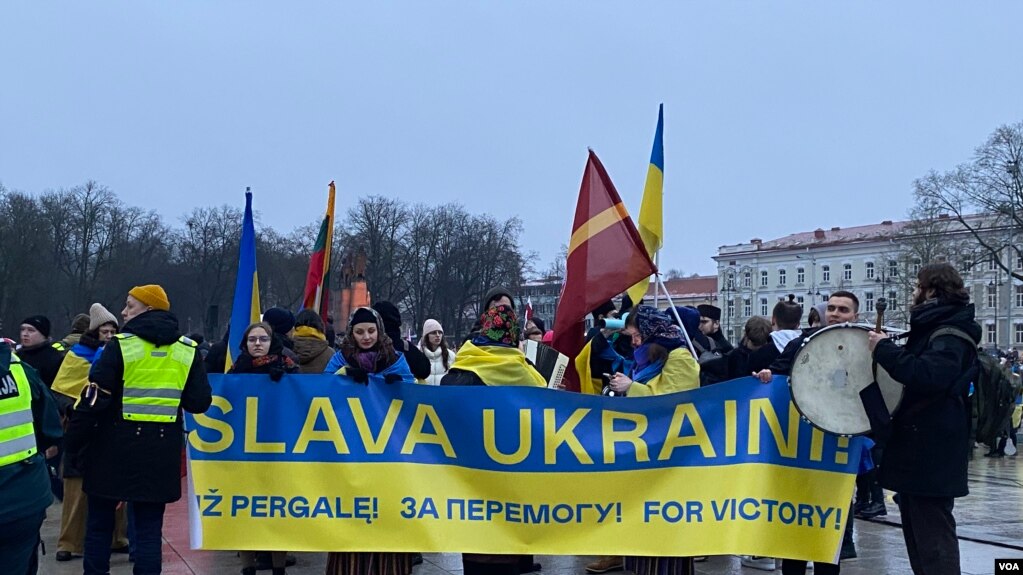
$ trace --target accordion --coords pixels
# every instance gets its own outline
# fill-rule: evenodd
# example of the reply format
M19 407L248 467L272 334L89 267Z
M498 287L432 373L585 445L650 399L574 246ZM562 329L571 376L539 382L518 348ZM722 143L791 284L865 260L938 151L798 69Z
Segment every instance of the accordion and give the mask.
M548 383L548 388L562 389L564 375L568 365L569 358L548 345L526 339L524 354L531 362Z

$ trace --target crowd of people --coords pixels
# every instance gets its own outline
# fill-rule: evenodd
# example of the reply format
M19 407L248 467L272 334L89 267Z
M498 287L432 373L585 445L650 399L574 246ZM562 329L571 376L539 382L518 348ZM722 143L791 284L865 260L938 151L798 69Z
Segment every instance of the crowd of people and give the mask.
M164 506L181 498L182 411L201 414L211 405L210 373L263 374L278 382L286 374L338 374L364 385L373 381L465 386L549 386L522 350L525 340L549 342L552 335L540 317L520 318L512 292L497 287L484 296L478 321L463 342L449 337L436 319L425 320L417 345L401 336L402 314L390 301L355 309L340 335L316 312L272 308L245 330L236 354L229 353L227 336L210 346L200 336L182 336L165 291L155 284L129 290L119 319L99 303L74 319L70 335L54 341L49 319L34 315L21 322L19 343L0 346L0 560L10 574L36 573L40 527L53 497L64 500L55 560L83 559L84 574L108 574L111 553L129 553L137 574L160 573ZM853 514L869 519L886 514L885 489L897 492L910 561L916 574L959 573L953 499L967 494L966 470L976 434L977 402L971 399L983 368L978 348L980 331L960 275L948 264L931 264L920 269L908 339L900 346L882 332L869 335L873 360L906 387L904 401L888 428L873 433L875 468L858 478ZM769 384L775 375L788 375L803 342L823 327L858 322L859 300L850 292L838 291L808 312L808 326L802 326L803 307L792 297L775 305L770 318L750 318L737 345L730 344L720 330L721 310L711 305L662 309L627 299L593 309L594 324L574 365L580 379L594 389L625 398L669 394L752 375ZM422 557L416 553L330 552L326 575L408 575ZM587 572L602 573L628 569L639 575L695 573L693 557L607 557L587 565ZM462 558L465 575L516 575L540 569L531 556L464 553ZM268 566L275 575L285 574L290 557L284 550L240 551L241 573L248 575ZM1014 453L1020 408L996 434L987 433L992 457ZM1019 402L1018 355L1003 358L995 371L1005 377ZM742 557L743 566L774 571L775 558ZM840 559L855 557L852 520L848 522ZM807 562L782 559L782 574L807 573ZM816 563L817 575L840 573L841 563Z

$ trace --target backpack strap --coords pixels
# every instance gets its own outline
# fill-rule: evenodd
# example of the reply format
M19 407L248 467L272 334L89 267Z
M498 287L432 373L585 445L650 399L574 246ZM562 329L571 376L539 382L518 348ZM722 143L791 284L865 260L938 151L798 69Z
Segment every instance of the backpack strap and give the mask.
M977 342L964 331L956 327L946 326L936 330L928 337L928 343L933 342L936 338L944 336L952 336L957 337L969 343L971 349L976 350Z

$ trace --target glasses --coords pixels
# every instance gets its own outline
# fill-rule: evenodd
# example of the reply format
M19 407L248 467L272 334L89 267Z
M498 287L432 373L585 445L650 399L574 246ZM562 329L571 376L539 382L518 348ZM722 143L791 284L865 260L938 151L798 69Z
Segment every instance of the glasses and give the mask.
M267 336L253 336L247 338L247 343L267 343L272 339Z

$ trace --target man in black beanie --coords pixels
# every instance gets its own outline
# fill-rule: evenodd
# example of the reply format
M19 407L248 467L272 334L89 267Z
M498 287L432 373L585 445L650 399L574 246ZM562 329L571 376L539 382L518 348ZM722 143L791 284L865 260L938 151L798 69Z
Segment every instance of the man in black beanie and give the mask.
M395 349L403 354L414 377L418 380L426 380L431 374L432 367L430 361L419 348L410 344L401 334L401 314L397 307L389 301L380 301L373 304L372 308L381 316L385 332L391 339Z
M50 338L51 326L49 319L41 315L35 315L27 318L21 322L20 331L20 345L16 351L18 358L38 371L41 378L48 388L51 387L63 360L62 346L58 343L53 343Z
M731 351L734 347L726 338L722 333L720 329L721 309L712 305L705 304L697 306L700 316L699 331L712 340L715 345L715 350L723 354Z

